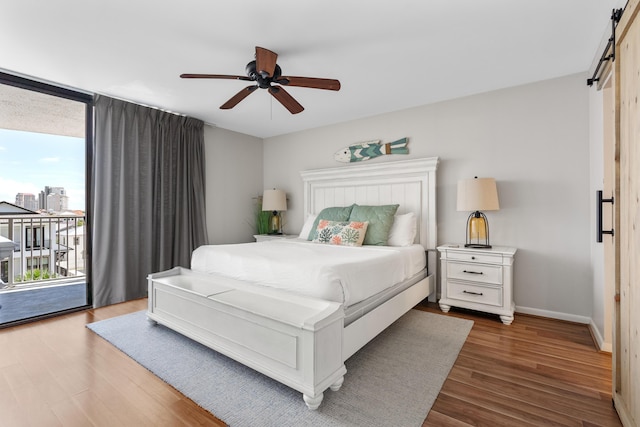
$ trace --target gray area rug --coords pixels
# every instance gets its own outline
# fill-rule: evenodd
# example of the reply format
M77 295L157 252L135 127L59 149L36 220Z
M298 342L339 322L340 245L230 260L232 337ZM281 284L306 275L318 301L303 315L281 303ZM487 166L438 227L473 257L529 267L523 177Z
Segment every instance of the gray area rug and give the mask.
M347 373L342 388L336 392L327 390L320 408L316 411L308 410L299 393L161 325L152 326L142 311L86 325L91 329L169 384L231 426L421 426L436 398L472 326L472 321L415 310L411 310L345 362Z

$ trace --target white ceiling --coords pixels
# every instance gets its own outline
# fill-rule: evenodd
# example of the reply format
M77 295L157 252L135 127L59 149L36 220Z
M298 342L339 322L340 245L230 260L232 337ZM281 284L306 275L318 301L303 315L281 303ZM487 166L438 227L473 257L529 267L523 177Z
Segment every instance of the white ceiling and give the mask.
M108 0L24 0L3 2L0 17L0 68L11 72L190 115L220 127L263 138L541 80L588 71L601 40L610 23L611 11L621 0L407 0L382 1L326 0L313 2L301 0ZM207 73L244 75L244 66L253 59L256 44L276 52L284 75L340 79L343 88L338 92L294 87L287 89L306 109L293 116L264 90L255 92L230 111L217 108L248 83L234 80L180 80L180 73Z

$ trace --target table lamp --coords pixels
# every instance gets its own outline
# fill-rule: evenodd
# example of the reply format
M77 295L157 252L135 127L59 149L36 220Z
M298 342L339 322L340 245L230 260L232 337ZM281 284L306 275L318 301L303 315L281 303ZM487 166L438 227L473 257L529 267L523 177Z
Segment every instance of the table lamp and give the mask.
M489 229L487 217L480 211L495 210L499 210L499 204L496 183L494 178L480 178L476 177L472 179L459 180L457 188L457 211L472 211L467 220L466 239L465 247L476 248L491 248L489 240Z
M273 214L270 221L269 234L282 234L281 228L280 211L287 211L286 193L282 190L273 189L271 190L265 190L263 194L262 203L262 211L271 211Z

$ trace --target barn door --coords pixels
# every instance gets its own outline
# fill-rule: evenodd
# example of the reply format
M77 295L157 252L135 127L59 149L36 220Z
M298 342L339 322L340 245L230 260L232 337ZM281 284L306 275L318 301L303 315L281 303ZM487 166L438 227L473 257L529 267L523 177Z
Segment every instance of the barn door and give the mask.
M616 128L617 145L619 149L619 201L615 203L616 215L619 220L616 242L619 256L616 289L617 301L615 305L614 344L613 366L614 370L614 398L616 407L624 426L638 426L640 422L640 211L640 20L638 16L640 0L629 0L618 27L615 66Z

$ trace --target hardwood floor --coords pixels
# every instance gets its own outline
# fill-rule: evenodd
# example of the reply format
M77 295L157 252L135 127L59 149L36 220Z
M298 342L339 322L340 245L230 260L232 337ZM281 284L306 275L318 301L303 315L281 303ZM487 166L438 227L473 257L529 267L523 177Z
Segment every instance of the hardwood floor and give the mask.
M446 315L474 319L474 326L424 425L429 426L532 426L551 425L574 426L619 426L620 422L611 404L611 356L595 351L587 326L519 315L511 326L504 326L497 318L469 312L453 311ZM31 324L0 330L0 426L219 426L224 424L86 328L87 323L145 309L146 299L63 316ZM419 309L441 313L434 304Z
M494 316L454 309L446 315L474 320L474 325L423 426L621 426L620 421L612 405L611 354L597 352L587 326L583 325L517 314L512 325L505 326ZM420 308L432 312L441 313L435 304Z
M146 299L67 315L31 324L0 330L0 425L13 426L220 426L224 424L85 327L87 323L145 309Z

